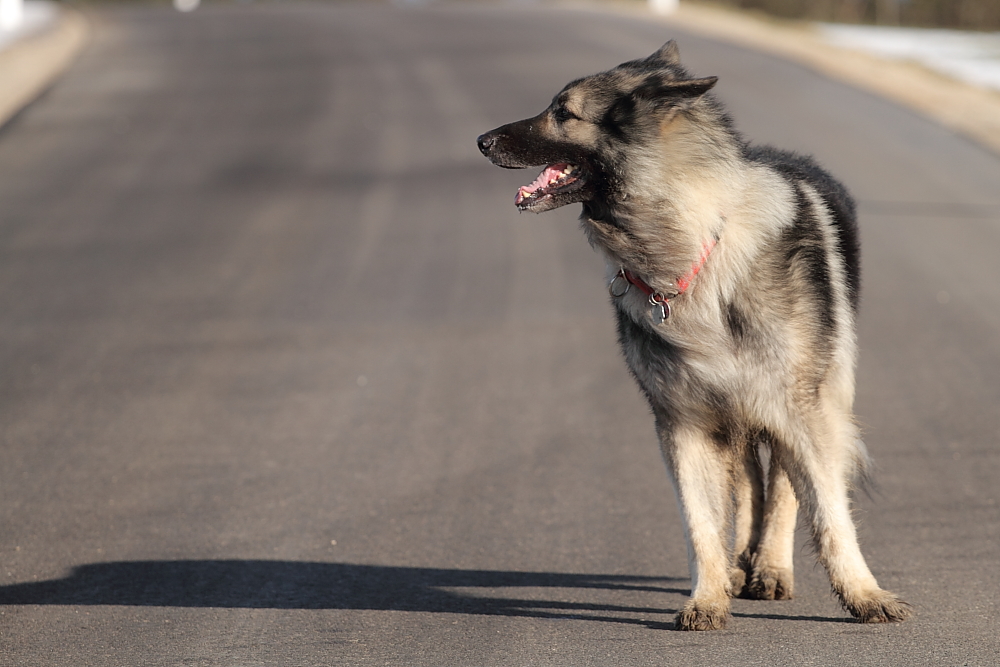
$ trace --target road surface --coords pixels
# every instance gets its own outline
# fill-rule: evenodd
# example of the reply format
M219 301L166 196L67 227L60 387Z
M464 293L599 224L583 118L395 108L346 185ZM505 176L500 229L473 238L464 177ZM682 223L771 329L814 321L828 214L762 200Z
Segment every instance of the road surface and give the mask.
M520 4L424 5L283 2L210 4L185 15L158 4L109 4L92 8L95 38L52 90L0 130L0 659L4 665L296 665L997 665L1000 582L1000 158L903 109L779 59L683 33L661 22L594 11ZM693 73L720 76L717 91L749 138L813 154L854 191L861 209L864 270L857 410L878 468L877 490L857 500L862 548L880 583L914 603L916 619L898 626L858 626L838 607L807 547L797 549L797 599L786 602L735 601L729 630L680 634L671 625L690 587L681 527L648 412L619 359L601 265L576 227L577 206L538 216L517 215L513 194L536 174L498 170L477 153L477 134L539 111L566 81L649 53L673 36Z

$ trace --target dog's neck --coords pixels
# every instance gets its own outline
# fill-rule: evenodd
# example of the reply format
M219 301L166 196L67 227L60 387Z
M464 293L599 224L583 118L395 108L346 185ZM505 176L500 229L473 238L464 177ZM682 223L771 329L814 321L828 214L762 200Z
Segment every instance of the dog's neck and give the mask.
M648 204L636 202L634 207L627 203L614 211L608 206L585 205L581 219L582 226L592 246L602 251L612 266L622 267L634 276L640 276L656 291L669 290L690 273L693 266L700 266L721 235L726 223L726 217L721 206L705 206L695 210L679 208L668 202L660 203L658 215L639 218L633 211L649 210Z

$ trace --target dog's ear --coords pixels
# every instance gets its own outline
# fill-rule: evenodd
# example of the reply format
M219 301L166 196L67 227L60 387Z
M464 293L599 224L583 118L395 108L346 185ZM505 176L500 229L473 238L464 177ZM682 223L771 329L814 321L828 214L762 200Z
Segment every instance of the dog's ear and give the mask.
M669 82L666 87L672 89L671 94L684 98L695 99L702 96L712 88L718 82L718 77L713 76L704 78L684 80Z
M606 112L606 120L615 125L631 122L642 116L658 116L662 118L665 113L683 111L689 107L716 84L718 77L710 77L699 79L677 80L666 80L658 77L642 84L630 93L619 98Z
M667 65L679 65L680 61L679 48L675 40L669 40L657 51L647 58L647 60L655 60Z
M718 77L708 77L704 78L680 80L656 80L650 81L640 86L633 91L633 97L647 103L651 103L658 108L687 107L711 89L718 82Z

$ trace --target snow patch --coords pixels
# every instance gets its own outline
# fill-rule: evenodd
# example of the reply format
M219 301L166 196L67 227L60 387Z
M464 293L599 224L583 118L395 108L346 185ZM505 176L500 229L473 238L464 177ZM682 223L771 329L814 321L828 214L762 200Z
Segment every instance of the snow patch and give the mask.
M1000 33L988 33L951 30L829 24L818 24L824 38L833 45L866 52L891 59L913 61L949 77L984 88L1000 90Z

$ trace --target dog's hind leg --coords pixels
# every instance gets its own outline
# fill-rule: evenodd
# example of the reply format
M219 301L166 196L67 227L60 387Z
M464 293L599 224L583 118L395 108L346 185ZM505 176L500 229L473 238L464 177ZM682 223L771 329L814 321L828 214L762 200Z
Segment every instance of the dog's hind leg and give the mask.
M661 429L660 434L661 448L672 478L685 528L693 595L676 617L676 628L683 630L708 630L724 628L729 616L731 585L729 577L729 554L726 537L731 507L731 488L728 456L721 446L706 433L692 428Z
M748 597L747 587L751 581L753 555L757 551L764 512L764 497L763 468L757 454L757 443L750 443L740 460L735 463L733 473L733 498L735 506L733 520L733 553L736 561L730 568L730 578L733 596Z
M756 599L779 600L792 598L794 590L793 561L795 524L798 505L787 473L772 449L768 473L768 482L760 538L752 559L745 597Z
M809 518L819 559L828 571L833 589L840 598L846 610L861 622L888 622L905 620L911 613L909 605L890 592L881 589L868 567L860 550L849 506L848 483L854 464L856 429L848 415L817 409L812 415L805 415L801 430L788 423L789 430L778 436L775 450Z

